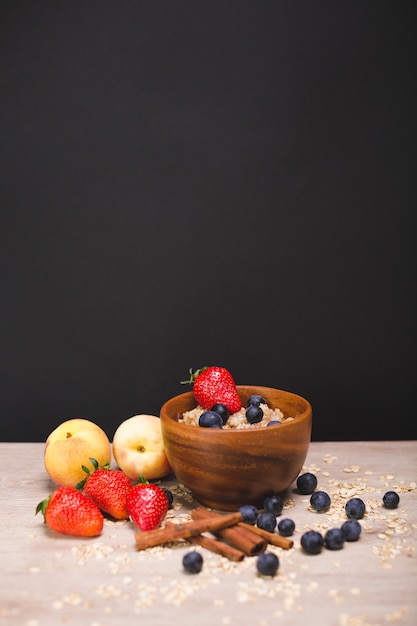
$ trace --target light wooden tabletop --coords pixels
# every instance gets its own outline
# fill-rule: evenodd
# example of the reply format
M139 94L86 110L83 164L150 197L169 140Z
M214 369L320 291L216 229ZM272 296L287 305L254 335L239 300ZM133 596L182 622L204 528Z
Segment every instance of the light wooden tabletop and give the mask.
M35 508L54 488L43 467L43 443L0 443L1 481L0 625L33 626L131 626L141 623L165 626L173 621L180 626L243 626L280 626L315 624L337 626L415 626L417 621L417 442L327 442L311 444L305 467L317 475L320 489L327 491L333 500L328 513L315 513L309 507L309 497L295 493L295 484L288 492L286 505L281 517L291 517L296 523L293 549L270 548L279 556L280 566L276 577L266 578L256 574L256 557L247 557L241 562L232 562L200 547L204 560L203 570L195 575L184 573L181 558L191 548L188 544L137 551L135 547L135 528L131 522L117 523L107 520L101 537L88 539L59 535L48 530L41 515L35 516ZM368 508L361 522L363 529L359 540L336 551L325 549L318 555L306 555L300 548L301 533L310 528L322 531L345 522L344 503L353 495L362 498ZM175 491L175 505L167 518L188 518L190 510L197 505L186 491L171 478L163 483ZM382 507L382 495L390 489L400 494L400 507L390 511Z

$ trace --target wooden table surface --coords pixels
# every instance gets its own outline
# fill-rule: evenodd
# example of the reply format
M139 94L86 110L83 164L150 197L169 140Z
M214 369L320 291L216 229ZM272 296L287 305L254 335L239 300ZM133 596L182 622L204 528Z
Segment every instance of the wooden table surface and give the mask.
M116 523L107 519L101 537L88 539L59 535L48 530L41 515L35 516L35 508L54 488L43 467L43 443L0 443L1 489L0 625L33 626L128 626L142 623L165 626L173 621L180 626L243 626L315 625L356 626L417 625L417 441L391 442L323 442L311 444L304 468L317 474L320 488L332 496L332 506L327 513L315 513L309 509L309 497L296 493L294 485L289 489L282 517L291 517L295 522L294 547L290 550L274 548L280 559L279 572L271 579L256 574L256 557L246 557L241 563L235 563L201 548L205 563L201 574L189 575L182 570L182 557L190 545L136 551L134 539L136 529L131 522ZM345 521L344 504L352 496L362 497L368 511L361 523L363 528L359 541L347 544L339 551L324 550L318 555L306 555L300 548L300 535L309 527L323 532ZM185 490L172 477L162 483L175 490L175 506L168 518L185 518L196 504ZM396 490L401 498L399 508L390 511L382 507L382 496L388 490Z

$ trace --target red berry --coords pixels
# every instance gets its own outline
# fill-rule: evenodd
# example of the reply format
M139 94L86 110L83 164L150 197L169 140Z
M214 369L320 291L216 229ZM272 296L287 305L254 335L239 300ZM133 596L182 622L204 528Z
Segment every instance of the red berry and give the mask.
M100 510L116 519L128 519L129 515L126 505L126 499L128 494L132 488L132 484L129 478L120 469L97 469L87 477L84 486L84 494L93 500Z
M234 379L230 372L225 368L217 366L212 366L199 369L194 374L190 371L191 377L189 381L184 382L194 383L193 392L195 398L199 405L205 409L210 410L215 404L220 403L225 405L231 414L235 413L241 409L242 403L237 391Z
M102 512L93 501L77 489L73 487L61 486L56 489L50 496L38 504L36 511L37 514L40 510L43 513L45 522L49 528L57 532L64 534L87 537L97 536L101 534L104 520Z
M158 527L164 518L168 510L168 499L164 491L158 485L146 482L142 482L132 487L127 496L127 509L131 518L141 531L151 530Z

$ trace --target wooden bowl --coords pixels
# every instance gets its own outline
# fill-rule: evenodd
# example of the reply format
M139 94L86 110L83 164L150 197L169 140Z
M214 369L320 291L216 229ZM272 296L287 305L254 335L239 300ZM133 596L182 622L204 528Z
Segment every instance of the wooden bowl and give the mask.
M233 511L245 504L252 504L260 509L266 496L273 493L278 494L286 490L297 477L303 466L310 444L312 425L312 407L306 399L293 393L268 387L236 385L244 407L252 394L262 395L271 408L279 408L285 416L296 418L275 426L237 430L206 428L179 423L178 420L184 412L192 409L197 405L192 391L173 397L162 406L160 413L163 440L168 460L177 479L191 490L193 497L201 504L218 510Z

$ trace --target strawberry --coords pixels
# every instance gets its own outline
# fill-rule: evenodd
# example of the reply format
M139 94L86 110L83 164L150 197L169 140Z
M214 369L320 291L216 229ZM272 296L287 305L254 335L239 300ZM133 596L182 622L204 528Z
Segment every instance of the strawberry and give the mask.
M242 404L236 388L235 382L232 375L226 368L215 366L199 368L194 374L190 368L190 380L182 382L185 383L193 383L193 390L194 396L199 405L206 410L210 410L215 404L220 403L225 405L231 414L241 410Z
M44 516L44 521L50 529L63 534L87 537L97 536L101 534L104 520L102 513L95 503L77 489L73 487L61 486L56 489L51 495L37 505L36 510L36 514L41 511Z
M92 472L87 468L82 466L87 475L85 479L76 485L76 488L84 490L84 494L88 496L99 508L103 512L108 514L114 518L119 520L128 519L129 515L126 506L126 498L128 493L132 487L132 483L125 473L119 469L110 469L109 464L99 467L95 459L89 458L94 468Z
M143 476L139 476L140 482L131 489L127 496L127 509L131 518L141 531L151 530L158 527L165 516L168 510L169 505L167 496L161 487L145 480Z

